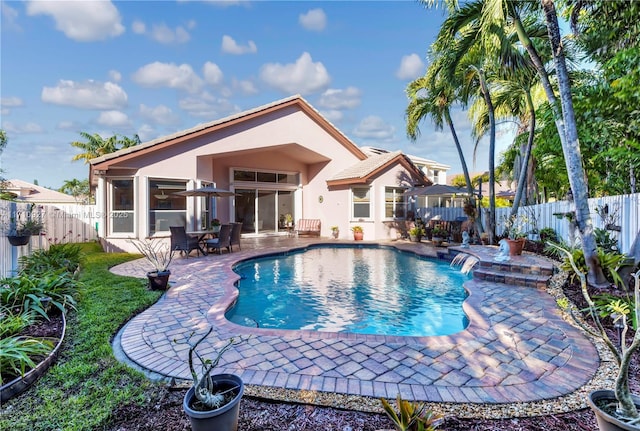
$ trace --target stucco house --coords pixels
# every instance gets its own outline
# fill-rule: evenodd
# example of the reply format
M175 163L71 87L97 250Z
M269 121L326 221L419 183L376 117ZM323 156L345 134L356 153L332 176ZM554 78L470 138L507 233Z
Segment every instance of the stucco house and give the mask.
M397 237L396 226L407 218L404 194L408 188L432 184L431 180L405 155L398 151L367 155L300 96L294 96L90 160L90 181L96 192L97 212L105 215L98 224L99 236L114 247L128 251L127 238L141 238L168 234L170 225L183 225L189 230L205 229L214 217L224 222L243 222L242 235L265 235L286 233L286 227L281 223L286 214L291 214L296 222L301 219L321 219L321 236L331 236L331 226L339 226L340 238L352 238L350 229L354 224L363 226L366 239L384 239ZM185 197L174 193L207 185L233 191L236 196L219 198Z

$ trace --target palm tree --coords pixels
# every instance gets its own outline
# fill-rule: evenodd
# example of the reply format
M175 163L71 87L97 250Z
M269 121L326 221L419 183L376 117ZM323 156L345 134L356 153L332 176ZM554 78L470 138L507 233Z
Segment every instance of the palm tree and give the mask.
M102 138L98 133L90 134L86 132L80 132L81 136L86 139L86 142L82 141L77 141L71 142L71 146L78 148L84 151L84 152L77 154L72 157L72 161L83 160L87 163L92 159L107 154L112 153L120 149L125 148L140 144L140 137L136 134L131 138L124 136L118 140L118 135L114 135L106 139Z
M419 124L426 116L431 118L437 130L442 130L445 122L449 128L461 163L465 183L471 204L475 207L474 189L464 155L450 112L451 106L455 101L454 89L438 74L432 74L428 74L413 81L409 84L406 91L409 98L409 104L405 111L407 136L415 142L420 133ZM482 225L476 217L476 229L478 233L482 233Z
M483 29L480 19L484 4L483 0L474 0L453 11L444 22L432 46L433 51L440 54L443 61L431 66L439 69L446 81L459 83L458 92L460 99L465 105L472 101L480 99L486 103L489 127L489 214L487 225L491 245L495 238L495 119L495 110L493 104L489 80L495 76L497 52L501 45L496 43L496 38L494 34L480 31Z
M72 195L76 199L84 197L88 197L90 194L90 190L89 183L88 179L81 180L75 179L70 180L65 180L62 186L59 190L60 192L65 193Z
M479 9L481 15L477 20L480 26L478 32L490 32L493 26L505 27L507 19L512 20L522 44L527 51L537 71L551 107L562 146L576 209L576 221L582 237L582 248L589 269L588 280L592 285L603 285L606 281L597 254L593 227L588 208L588 191L580 151L570 90L571 90L564 52L564 47L560 42L560 35L554 0L540 0L539 4L544 12L557 74L561 98L560 104L556 97L543 62L525 28L521 19L521 14L536 13L534 9L537 3L517 0L486 0ZM474 19L467 16L467 23ZM426 3L433 4L433 0ZM444 23L441 32L445 29Z
M546 19L558 83L561 101L564 136L561 140L567 171L575 205L576 223L582 237L582 248L588 267L588 279L591 284L602 286L608 284L598 258L593 226L588 205L588 190L581 154L571 92L571 85L565 57L564 46L561 41L558 21L554 1L550 0L540 0Z

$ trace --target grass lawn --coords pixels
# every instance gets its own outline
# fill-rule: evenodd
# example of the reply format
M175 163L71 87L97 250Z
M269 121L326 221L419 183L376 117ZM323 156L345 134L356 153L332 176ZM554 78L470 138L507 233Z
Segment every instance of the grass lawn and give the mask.
M82 284L77 299L77 310L67 315L67 335L56 364L28 391L3 405L0 420L0 429L17 431L24 430L95 430L108 421L118 404L134 402L145 403L148 390L154 385L141 374L115 360L109 340L129 318L157 301L162 293L146 290L146 280L118 276L109 272L110 267L138 257L127 253L104 253L98 244L83 244L84 255L80 277Z

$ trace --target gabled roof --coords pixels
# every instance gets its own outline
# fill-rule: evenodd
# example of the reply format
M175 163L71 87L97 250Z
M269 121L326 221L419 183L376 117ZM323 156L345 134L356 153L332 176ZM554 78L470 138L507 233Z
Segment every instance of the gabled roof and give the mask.
M90 160L91 171L108 169L113 163L130 159L154 151L160 150L206 134L218 131L249 120L293 106L298 107L359 159L365 159L366 155L345 135L324 117L303 98L299 94L284 99L220 119L208 123L204 123L188 129L131 147L119 150Z
M348 168L338 173L331 178L327 180L328 186L348 185L357 184L367 184L378 174L394 164L399 163L406 169L414 173L414 175L422 180L424 185L429 185L431 182L422 171L417 168L403 153L399 151L381 153L360 161Z
M5 182L5 190L15 196L17 200L21 202L40 203L49 203L72 204L77 203L77 200L73 196L66 194L17 179L12 179Z

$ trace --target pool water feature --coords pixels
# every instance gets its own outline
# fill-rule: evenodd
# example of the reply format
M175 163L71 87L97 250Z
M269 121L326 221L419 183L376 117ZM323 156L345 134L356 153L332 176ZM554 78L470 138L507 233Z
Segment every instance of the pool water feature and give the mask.
M452 267L445 261L429 258L383 246L324 246L320 245L286 253L251 259L235 266L234 271L242 277L238 282L239 296L235 304L226 314L227 319L237 324L264 328L407 336L449 335L463 330L469 324L461 305L467 296L462 284L470 278Z

